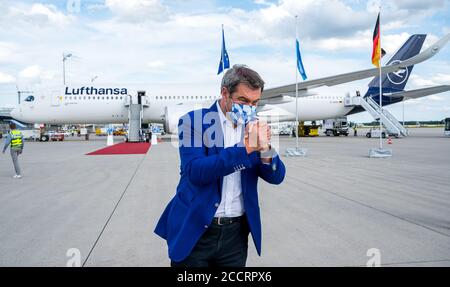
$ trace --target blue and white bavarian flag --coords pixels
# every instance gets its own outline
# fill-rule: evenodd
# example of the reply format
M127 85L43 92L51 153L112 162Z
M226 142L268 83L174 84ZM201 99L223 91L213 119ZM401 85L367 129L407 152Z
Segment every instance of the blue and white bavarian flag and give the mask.
M222 44L221 57L217 74L219 74L225 70L226 69L230 67L230 64L228 54L226 50L224 34L223 25L222 28Z
M307 78L305 70L303 66L302 60L300 52L299 42L297 38L296 41L296 47L297 63L297 67L299 72L303 79L304 80L308 79Z

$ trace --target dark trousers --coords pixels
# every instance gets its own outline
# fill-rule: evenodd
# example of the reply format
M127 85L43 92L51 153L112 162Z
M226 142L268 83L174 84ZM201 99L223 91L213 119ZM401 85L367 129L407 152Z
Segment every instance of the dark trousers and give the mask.
M219 225L212 223L205 232L194 247L192 252L187 258L180 262L171 261L171 267L245 267L247 258L249 229L247 221L243 215L243 220L226 225Z

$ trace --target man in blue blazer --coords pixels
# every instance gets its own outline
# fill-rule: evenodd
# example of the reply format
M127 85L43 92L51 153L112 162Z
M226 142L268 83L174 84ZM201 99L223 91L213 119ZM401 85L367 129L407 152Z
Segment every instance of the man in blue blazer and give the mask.
M155 233L167 240L169 256L171 260L171 266L197 267L218 266L227 266L242 267L246 265L248 245L248 235L250 231L259 256L261 252L261 226L257 187L259 177L272 184L281 184L285 175L285 167L278 155L270 145L270 129L267 124L256 120L256 108L264 87L264 82L258 73L243 65L235 65L224 74L221 86L221 99L208 108L193 111L181 117L179 123L180 180L175 195L165 209L155 229Z

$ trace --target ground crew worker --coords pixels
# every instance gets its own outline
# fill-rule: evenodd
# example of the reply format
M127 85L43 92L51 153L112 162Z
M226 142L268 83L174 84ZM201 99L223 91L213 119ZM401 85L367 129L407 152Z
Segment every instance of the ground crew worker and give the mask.
M15 171L14 179L15 178L21 178L21 172L20 167L18 161L18 156L22 153L23 149L23 137L22 133L18 130L17 131L16 126L14 123L10 123L10 130L6 137L5 142L3 149L3 153L6 153L5 152L9 145L10 145L10 151Z
M357 128L356 123L353 128L354 132L354 136L357 136Z

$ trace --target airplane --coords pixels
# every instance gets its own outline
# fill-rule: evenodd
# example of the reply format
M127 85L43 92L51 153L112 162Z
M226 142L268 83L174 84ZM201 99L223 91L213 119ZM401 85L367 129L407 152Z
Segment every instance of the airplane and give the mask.
M147 90L127 87L106 87L92 86L74 87L64 86L54 89L47 90L40 93L29 94L21 104L11 112L11 116L17 120L28 123L53 124L103 124L128 123L128 106L131 102L136 103L138 90ZM403 90L406 84L415 64L428 60L440 51L450 39L450 33L420 53L427 34L413 34L382 68L382 85L383 89L382 102L383 106L394 104L409 99L422 97L450 90L450 85L444 85L408 91ZM332 86L366 78L374 77L364 97L372 97L377 103L379 96L379 71L376 67L364 70L300 82L298 86L298 96L299 121L322 120L341 117L365 111L361 106L347 106L343 103L346 95L324 96L314 94L309 90L323 86ZM220 98L220 95L211 96L194 96L180 95L170 96L146 95L143 100L143 123L164 123L166 132L173 133L177 131L178 119L184 114L196 108L208 105ZM296 97L295 99L296 85L292 84L264 90L258 108L258 116L268 118L275 109L277 113L278 121L295 121Z

